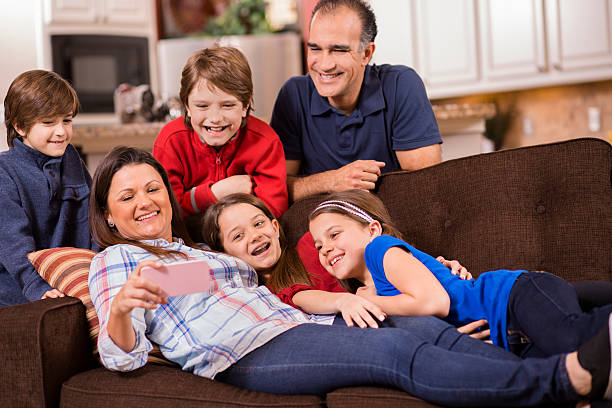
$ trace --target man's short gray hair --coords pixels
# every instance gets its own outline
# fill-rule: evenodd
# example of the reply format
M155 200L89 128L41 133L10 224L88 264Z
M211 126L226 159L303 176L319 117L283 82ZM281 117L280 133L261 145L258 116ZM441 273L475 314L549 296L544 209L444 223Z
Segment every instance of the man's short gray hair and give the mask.
M362 0L322 0L314 7L311 17L311 21L318 12L324 15L332 13L338 8L345 7L356 12L362 24L362 30L360 38L360 53L370 42L374 42L377 32L376 18L370 6Z

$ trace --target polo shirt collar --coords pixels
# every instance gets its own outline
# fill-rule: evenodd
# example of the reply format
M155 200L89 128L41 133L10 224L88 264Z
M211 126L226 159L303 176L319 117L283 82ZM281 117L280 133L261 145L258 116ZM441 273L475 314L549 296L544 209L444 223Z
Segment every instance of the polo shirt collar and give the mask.
M360 111L362 117L370 114L381 110L385 108L385 104L381 82L369 64L365 71L358 102L355 110ZM311 97L311 114L314 116L322 115L331 110L336 111L330 104L326 98L319 95L313 82L313 89ZM310 80L312 80L309 75Z

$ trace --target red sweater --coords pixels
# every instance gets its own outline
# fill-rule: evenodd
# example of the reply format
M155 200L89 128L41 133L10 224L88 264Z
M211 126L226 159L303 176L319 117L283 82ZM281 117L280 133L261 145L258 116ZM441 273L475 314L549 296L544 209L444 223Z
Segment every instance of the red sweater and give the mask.
M247 125L239 131L238 136L229 141L218 151L201 140L195 131L187 129L181 117L170 122L163 127L155 141L152 154L164 167L168 173L173 190L185 214L192 215L205 211L207 207L217 201L209 188L215 183L230 176L247 174L252 176L254 187L252 192L270 208L277 218L287 209L288 201L284 152L279 138L272 128L257 118L250 116Z
M306 232L299 241L296 247L301 260L309 275L312 285L310 286L299 284L295 284L279 291L275 294L281 299L281 301L294 307L300 309L292 300L294 295L299 292L306 290L320 290L330 292L346 292L337 279L328 273L321 264L319 260L318 252L315 247L313 239L310 232Z

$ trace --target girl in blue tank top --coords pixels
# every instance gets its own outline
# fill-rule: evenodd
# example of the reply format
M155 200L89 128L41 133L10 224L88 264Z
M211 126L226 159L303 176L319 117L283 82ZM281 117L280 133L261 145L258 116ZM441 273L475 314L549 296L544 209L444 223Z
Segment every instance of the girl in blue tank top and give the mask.
M329 194L310 215L310 228L321 263L329 273L337 278L352 292L367 298L382 308L385 313L393 315L435 315L459 326L483 319L488 320L491 342L524 357L547 356L570 351L587 342L605 325L612 310L612 304L597 308L587 313L581 311L575 291L567 282L549 273L520 270L499 270L482 273L477 279L462 280L434 258L403 241L399 230L394 226L384 205L375 195L363 190L352 190Z

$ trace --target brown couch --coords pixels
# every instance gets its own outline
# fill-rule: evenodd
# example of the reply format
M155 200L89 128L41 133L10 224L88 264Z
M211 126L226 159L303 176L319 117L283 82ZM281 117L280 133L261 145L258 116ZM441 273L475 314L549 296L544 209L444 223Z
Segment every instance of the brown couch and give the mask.
M604 141L595 139L581 139L571 141L504 151L454 160L420 171L387 174L380 179L376 192L388 206L392 215L408 239L426 252L460 260L474 274L499 267L518 268L550 271L570 281L587 280L612 281L612 147ZM433 406L402 392L378 387L357 387L340 389L323 396L283 396L247 391L189 374L172 367L152 364L130 373L114 373L103 368L92 358L83 306L76 298L42 301L0 309L0 354L4 360L0 385L0 407L148 407L154 406L207 407L301 407L318 406L341 407L389 407ZM295 243L307 229L306 218L318 198L310 198L294 204L280 220L291 242Z

